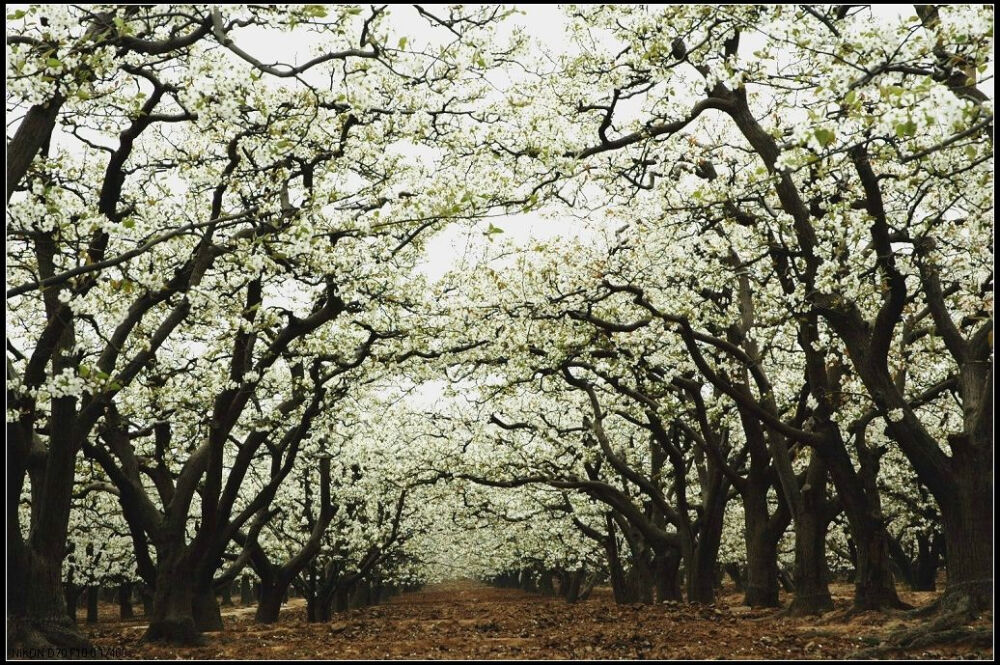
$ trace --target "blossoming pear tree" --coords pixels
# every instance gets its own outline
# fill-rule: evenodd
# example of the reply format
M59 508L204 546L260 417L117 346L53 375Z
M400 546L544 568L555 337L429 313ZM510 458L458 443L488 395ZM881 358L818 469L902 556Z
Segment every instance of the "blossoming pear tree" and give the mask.
M812 399L815 430L799 440L824 457L859 546L858 608L896 605L877 497L850 461L846 432L837 424L841 368L848 364L892 438L939 503L944 528L949 575L944 607L979 608L989 605L992 513L981 509L992 490L991 362L992 276L988 235L992 220L992 180L987 137L992 125L992 99L977 85L990 68L993 20L990 10L970 7L923 7L873 21L871 8L731 7L646 8L631 6L570 9L574 42L554 68L577 84L550 85L543 75L531 91L545 101L537 107L574 119L591 138L549 159L528 142L507 142L505 152L535 159L540 195L593 206L604 191L631 206L634 216L666 226L687 218L702 239L744 237L733 259L722 252L701 275L716 292L755 265L785 292L775 306L792 313ZM899 380L900 352L926 336L939 341L946 379ZM960 401L962 417L944 426L935 413L951 397ZM688 335L694 360L702 343L676 317L670 326ZM765 425L781 430L776 420L755 408ZM674 306L663 312L670 318L683 313Z
M82 645L66 618L59 587L76 453L86 445L121 491L124 511L141 520L157 551L157 603L147 638L192 641L198 625L219 625L210 600L198 611L189 599L204 595L177 583L188 571L204 589L225 546L214 527L223 524L240 480L222 473L230 434L246 431L243 451L263 443L243 427L244 411L271 370L291 375L295 353L315 354L319 339L297 351L296 345L344 313L372 312L419 254L421 234L446 219L480 210L492 196L488 183L471 195L453 170L456 157L421 159L414 155L440 141L454 151L464 135L458 126L482 88L483 47L500 14L494 7L417 15L434 35L417 44L388 19L387 9L301 7L292 9L216 8L156 10L152 8L32 8L15 12L8 108L24 115L8 145L10 300L14 316L8 338L12 496L19 496L32 450L45 455L45 472L30 484L37 511L25 542L14 513L13 571L31 583L11 592L16 643ZM161 464L176 451L171 412L120 415L132 391L160 392L158 385L199 357L205 362L193 421L177 415L189 446L175 461L180 470L158 478L164 513L146 501L145 471L133 445L129 417L143 415L139 429L160 420ZM294 29L312 34L319 54L300 65L263 63L239 35L248 28L280 35ZM200 506L200 527L193 543L184 546L182 535L193 504ZM472 146L462 177L477 167ZM103 437L91 438L100 420Z
M939 606L949 622L992 606L993 10L971 6L567 6L561 40L530 44L510 9L498 6L30 6L8 14L7 306L8 578L8 642L14 647L88 647L63 588L141 582L153 592L146 639L194 645L202 632L224 628L217 593L251 572L261 581L257 621L276 622L289 587L304 595L311 622L420 582L464 574L578 600L607 580L617 602L714 601L721 562L744 584L747 605L776 606L783 581L792 592L791 612L812 613L831 609L830 570L851 575L855 610L902 608L895 585L931 588L941 558L948 577ZM428 266L429 249L448 236L465 246L451 266ZM573 233L525 240L506 231L527 220Z

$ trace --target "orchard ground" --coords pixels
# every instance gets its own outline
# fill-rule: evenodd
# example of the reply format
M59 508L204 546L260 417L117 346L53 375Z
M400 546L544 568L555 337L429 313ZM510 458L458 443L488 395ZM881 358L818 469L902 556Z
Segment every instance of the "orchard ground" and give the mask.
M821 617L788 618L778 610L752 610L741 605L741 594L726 585L717 605L614 605L609 589L598 588L588 600L570 605L559 599L462 580L427 586L422 590L397 596L385 604L339 613L331 623L306 623L304 601L295 598L283 608L279 623L267 627L255 623L251 606L224 608L225 631L205 634L204 646L188 648L144 644L140 641L146 625L140 612L134 621L118 621L117 606L101 604L99 622L85 628L97 648L126 658L269 659L825 659L846 657L879 644L893 632L918 625L921 620L904 613L849 613L852 589L848 584L831 584L836 610ZM888 651L879 655L891 658L955 658L992 659L992 649L957 643L945 646ZM899 591L904 601L919 607L934 601L937 593ZM992 627L991 613L977 619L974 626Z

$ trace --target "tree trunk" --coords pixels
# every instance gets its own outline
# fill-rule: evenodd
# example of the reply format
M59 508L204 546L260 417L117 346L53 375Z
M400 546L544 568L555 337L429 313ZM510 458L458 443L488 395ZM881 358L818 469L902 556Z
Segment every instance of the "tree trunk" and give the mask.
M12 583L8 585L8 649L61 647L81 649L92 649L90 642L80 634L75 623L68 614L61 578L61 558L53 560L33 552L23 541L18 532L13 540L9 539L8 568L9 579Z
M793 615L819 614L834 608L829 590L825 557L826 551L825 540L828 522L823 513L825 489L825 470L814 454L807 477L807 483L802 493L804 509L795 521L795 572L794 577L795 593L788 611Z
M896 608L904 606L897 595L891 569L887 538L882 526L870 521L852 530L857 541L858 555L856 573L854 607L859 610L878 610L886 608Z
M743 493L745 524L745 535L744 539L747 555L746 584L743 604L753 607L777 607L779 603L779 581L777 555L778 542L790 522L791 513L783 498L779 498L779 506L773 515L768 515L767 492L769 483L762 473L749 476L747 489Z
M526 569L521 571L519 578L519 588L523 591L534 593L538 591L537 581L533 572Z
M152 615L155 595L155 590L148 585L144 583L141 586L140 592L144 616L148 617Z
M196 627L193 609L195 596L191 568L184 555L166 551L159 558L157 568L157 577L149 626L143 638L147 642L161 641L181 645L195 645L202 642Z
M87 587L86 597L87 605L87 613L86 622L89 624L94 624L98 622L99 606L99 601L100 587L97 585L91 585Z
M250 577L245 575L241 578L240 589L241 606L246 607L253 604L254 600Z
M653 564L654 575L655 597L656 602L673 601L682 601L681 587L678 573L680 568L681 556L680 550L676 548L669 548L664 552L655 556Z
M919 534L917 538L918 550L917 559L913 568L911 587L913 591L934 591L936 587L936 580L941 554L942 535L938 532L930 534Z
M943 610L959 609L982 610L991 608L993 601L993 508L992 485L992 451L985 446L979 448L984 451L980 460L967 460L971 452L965 444L953 447L955 454L956 484L950 499L940 504L945 540L945 557L947 572L947 582L941 602Z
M569 603L576 603L580 598L580 594L581 588L586 571L582 568L567 574L566 579L566 587L562 590L565 600Z
M134 613L131 600L132 592L132 584L129 582L122 582L117 589L117 596L119 607L119 611L120 619L125 620L134 618Z
M200 632L215 632L223 630L224 626L222 620L221 609L210 582L206 587L194 589L192 601L192 612L196 629Z
M786 593L793 594L795 591L795 585L791 575L786 566L778 564L778 579L781 586Z
M332 605L332 609L336 612L343 612L350 608L349 607L351 592L351 588L338 588L332 595L333 602ZM329 620L331 616L328 610L324 617L324 620Z
M286 586L281 584L278 580L262 580L261 589L261 598L258 605L255 616L255 621L259 623L268 624L277 623L282 605L282 600Z
M719 500L718 493L710 500L706 515L699 530L698 540L693 550L691 558L687 563L687 593L689 602L711 604L715 602L716 594L716 565L721 539L725 501ZM716 492L725 492L728 488L724 485L721 490L716 488Z
M741 570L740 565L735 562L728 562L722 566L724 574L729 576L737 591L745 591L746 587ZM745 605L748 604L744 598Z
M553 577L551 571L543 570L538 574L537 591L545 595L555 595L555 588L553 582Z
M618 604L622 604L630 602L628 598L628 591L625 574L620 561L615 556L614 560L609 559L609 576L613 594L614 601Z
M80 632L68 613L62 580L62 566L65 550L74 473L76 448L70 432L65 431L59 436L51 436L44 472L32 476L32 516L29 540L24 539L19 518L19 501L28 473L28 453L31 443L31 431L26 432L23 423L7 422L7 580L7 647L10 654L14 649L60 647L90 649L92 645ZM52 427L54 422L62 425L67 411L71 411L76 400L52 399ZM23 121L17 133L25 126Z
M708 487L703 487L702 491L706 493L703 513L690 561L686 563L688 601L707 604L715 603L716 596L716 566L721 540L725 510L728 499L730 484L719 469L713 469L708 474L709 480Z
M609 516L606 521L608 526L608 535L603 544L608 565L610 581L614 599L617 604L623 604L629 602L625 573L621 561L613 521Z
M715 559L708 560L708 553L704 552L701 547L697 547L694 552L693 559L687 570L687 588L688 602L710 604L715 601Z
M232 593L235 582L230 581L223 584L221 588L221 596L222 594L221 606L226 607L230 607L234 605L232 597Z
M67 610L67 614L75 624L77 620L77 601L79 594L79 588L71 581L64 584L64 593Z
M655 577L652 566L646 557L633 557L631 565L625 575L625 592L623 596L625 603L640 603L649 604L654 601Z
M591 595L594 589L602 577L600 573L595 571L586 577L582 583L578 596L578 601L586 601Z
M777 542L766 529L760 530L752 529L748 523L746 536L747 558L747 578L744 597L744 604L753 607L777 607L779 603L779 589L777 555Z
M306 594L306 604L307 622L312 623L320 621L319 612L319 604L313 594Z

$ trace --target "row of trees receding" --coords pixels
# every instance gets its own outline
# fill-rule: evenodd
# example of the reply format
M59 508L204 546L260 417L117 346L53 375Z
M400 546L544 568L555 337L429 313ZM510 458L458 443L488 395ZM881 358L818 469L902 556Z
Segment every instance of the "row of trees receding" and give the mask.
M977 87L991 71L992 13L982 8L921 6L896 16L861 7L581 7L565 11L562 43L536 59L510 13L498 7L435 9L304 5L293 8L31 7L8 16L8 115L21 118L8 142L7 298L8 578L8 639L15 646L87 646L65 602L64 582L97 586L86 569L115 560L114 575L152 590L148 639L187 643L223 625L218 595L251 569L260 581L258 621L275 622L290 586L306 599L310 620L327 620L353 596L408 585L438 553L414 552L422 535L449 527L427 507L433 497L460 527L486 520L499 546L475 549L494 581L581 599L606 581L619 602L716 599L722 549L738 541L737 577L751 606L776 606L782 582L793 590L792 611L812 614L831 608L829 551L849 560L857 610L902 608L895 585L930 586L942 557L948 578L939 607L960 616L992 605L992 100ZM540 210L580 219L581 236L522 247L491 220L480 235L476 218ZM428 236L466 220L466 258L439 280L425 273ZM297 38L316 53L266 54L250 46L260 34ZM448 384L432 407L402 395ZM470 484L487 489L497 506L474 506ZM794 550L791 576L779 564L788 537Z

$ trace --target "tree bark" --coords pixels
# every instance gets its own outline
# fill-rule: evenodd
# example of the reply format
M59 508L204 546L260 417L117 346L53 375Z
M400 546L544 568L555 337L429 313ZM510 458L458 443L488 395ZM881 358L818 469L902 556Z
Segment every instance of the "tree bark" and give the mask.
M64 583L64 593L67 610L67 614L74 623L77 621L77 601L79 594L79 588L71 581Z
M57 116L65 98L62 94L57 94L45 104L36 104L31 107L20 124L14 136L7 146L7 201L21 182L35 156L49 141L56 124Z
M119 611L120 619L125 620L134 618L134 613L131 600L132 596L132 583L128 582L122 582L117 588L117 598L119 606Z
M967 608L973 610L991 609L993 601L993 518L992 475L992 450L987 446L968 447L954 445L956 482L950 499L940 504L945 541L945 556L947 572L947 582L941 602L944 610ZM975 460L965 459L978 453L980 467Z
M194 592L191 567L183 553L163 551L158 559L156 586L153 599L153 608L148 629L142 639L147 642L161 641L181 645L193 645L200 644L202 640L196 627L194 615Z
M350 588L339 588L332 594L332 610L338 612L343 612L349 609L351 590ZM332 616L330 612L330 603L325 609L323 621L331 620Z
M19 533L14 541L9 540L8 569L11 580L21 580L8 586L8 649L61 647L83 649L91 648L90 642L80 634L75 623L68 614L61 578L62 553L57 556L46 557L32 551L21 539Z
M259 623L269 624L276 623L279 617L284 593L286 586L281 585L279 580L264 580L261 585L261 597L255 615L255 621Z
M911 582L911 589L915 591L934 591L936 587L936 579L941 555L942 535L937 532L930 534L918 534L917 539L918 551Z
M703 514L691 560L687 562L687 587L688 601L709 604L714 603L716 596L716 566L721 539L724 515L729 488L729 484L720 471L712 474L712 487L702 489L707 495Z
M625 573L620 561L616 555L613 559L609 556L608 560L609 566L609 576L614 599L617 604L624 604L630 602L628 598L628 591Z
M94 624L98 622L99 606L99 601L100 587L97 585L91 585L87 587L86 595L87 607L87 612L86 623L90 624Z
M153 605L155 594L154 589L147 584L143 583L141 586L140 593L144 616L148 617L152 615L153 611Z
M306 594L306 606L307 622L312 623L319 621L318 603L315 597L311 594Z
M656 555L653 562L655 594L655 602L674 601L681 601L682 599L679 571L681 560L681 551L677 548L668 548L663 552Z
M778 542L768 530L748 521L745 540L747 551L747 573L744 598L744 604L753 607L777 607L779 603L779 590L777 556L777 548Z
M857 549L857 559L853 608L863 611L906 607L898 598L892 574L887 534L884 527L879 495L873 479L870 487L865 487L864 478L856 472L836 427L831 423L825 428L829 442L817 447L816 452L822 457L828 468L848 521L851 535ZM858 449L864 466L863 451Z
M254 601L253 592L249 575L244 575L241 580L240 587L240 594L241 606L246 607L250 606Z
M222 595L221 606L226 607L230 607L234 605L232 594L234 582L227 582L222 585L221 592Z
M222 620L221 609L212 586L207 584L207 587L195 588L192 597L192 613L196 629L200 632L215 632L223 630L224 626Z
M814 454L806 474L807 479L802 491L803 510L795 518L795 573L794 577L795 591L788 613L795 615L819 614L834 608L828 585L825 539L829 522L825 514L826 468L821 458Z

